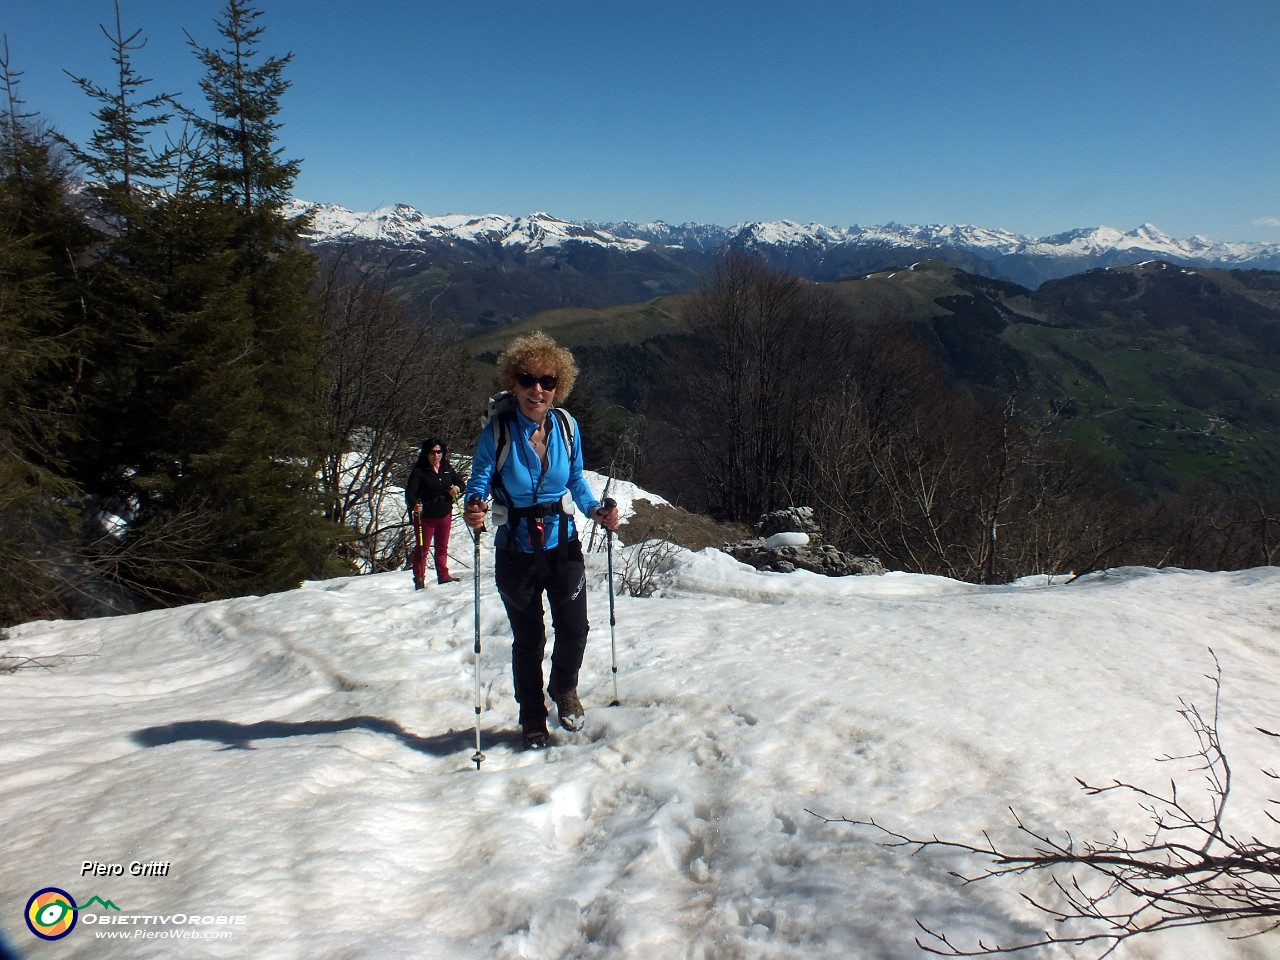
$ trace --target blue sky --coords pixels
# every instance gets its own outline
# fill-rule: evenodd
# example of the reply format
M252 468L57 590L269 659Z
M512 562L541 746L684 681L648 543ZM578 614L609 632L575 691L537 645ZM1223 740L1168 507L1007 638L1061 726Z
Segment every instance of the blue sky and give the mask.
M548 212L566 219L731 223L783 219L829 224L968 223L1041 236L1098 224L1129 229L1147 221L1177 237L1280 242L1280 2L1151 0L839 2L531 0L259 0L265 54L293 53L281 140L288 156L304 162L295 194L363 211L401 201L431 214ZM91 106L63 70L107 82L110 50L97 25L115 20L111 0L7 0L0 21L25 102L74 139L84 141L92 127ZM182 31L212 45L222 0L120 0L126 31L141 27L149 41L134 62L156 91L176 92L198 105L198 67Z

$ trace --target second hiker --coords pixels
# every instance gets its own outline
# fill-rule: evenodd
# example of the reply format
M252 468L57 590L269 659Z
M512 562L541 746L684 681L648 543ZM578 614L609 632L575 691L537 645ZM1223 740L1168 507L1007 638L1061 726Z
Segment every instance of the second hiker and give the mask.
M543 679L546 637L542 596L546 595L552 617L554 641L546 693L556 703L560 725L569 730L581 729L585 718L577 687L588 631L584 560L576 522L579 516L591 518L612 531L619 523L617 507L606 509L593 495L583 477L582 443L573 417L557 407L567 399L579 371L571 354L542 332L536 332L513 341L498 359L498 383L513 395L516 409L496 415L478 437L466 492L465 523L477 533L484 525L490 497L494 499L493 522L497 525L495 579L513 632L512 670L525 746L536 749L548 745Z
M439 584L455 582L448 569L448 552L454 501L460 491L461 481L448 460L447 450L443 441L430 437L422 446L417 462L411 471L405 490L406 505L413 524L415 536L412 558L415 590L425 586L426 561L434 542L434 566Z

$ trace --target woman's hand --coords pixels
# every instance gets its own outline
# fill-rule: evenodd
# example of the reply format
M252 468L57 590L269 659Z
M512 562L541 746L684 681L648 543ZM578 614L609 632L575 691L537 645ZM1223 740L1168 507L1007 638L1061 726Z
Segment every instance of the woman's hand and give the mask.
M620 523L620 518L618 509L616 505L611 503L609 506L602 505L595 510L593 514L593 519L599 524L611 532L616 531Z
M467 503L463 512L463 519L467 526L474 531L484 528L485 518L488 511L488 505L483 501L476 498Z

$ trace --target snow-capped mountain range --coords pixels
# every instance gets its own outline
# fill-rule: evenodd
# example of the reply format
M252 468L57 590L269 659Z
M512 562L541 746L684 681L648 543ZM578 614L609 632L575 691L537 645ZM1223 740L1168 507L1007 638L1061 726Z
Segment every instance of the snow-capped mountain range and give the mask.
M639 250L652 242L646 239L621 237L596 226L569 223L544 213L533 213L521 218L492 214L478 216L460 215L433 216L424 214L408 205L398 204L369 212L355 212L333 204L313 204L295 199L287 212L293 215L311 212L310 236L316 242L340 242L354 240L367 240L402 246L410 246L429 241L456 241L536 250L575 241L629 250Z
M832 227L816 223L803 224L791 221L745 222L729 227L692 223L676 226L662 222L572 223L542 212L516 217L504 215L428 215L402 203L368 212L356 212L336 205L294 200L290 213L311 212L310 236L314 242L374 241L399 247L441 241L537 251L579 242L631 253L651 244L706 253L723 248L788 250L844 248L963 251L983 259L1024 258L1062 258L1076 263L1071 272L1081 268L1078 262L1119 257L1162 258L1200 265L1273 269L1280 265L1280 244L1213 241L1201 235L1179 240L1147 223L1127 232L1105 226L1078 229L1046 237L1035 237L970 225L900 225Z

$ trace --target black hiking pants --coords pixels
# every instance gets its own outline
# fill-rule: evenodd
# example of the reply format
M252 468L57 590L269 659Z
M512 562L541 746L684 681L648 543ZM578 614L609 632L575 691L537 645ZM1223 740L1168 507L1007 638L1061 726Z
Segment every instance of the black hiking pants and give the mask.
M543 693L543 664L546 642L542 597L545 592L551 612L554 637L548 690L558 693L576 689L589 629L585 585L585 565L580 542L575 537L562 552L554 548L544 552L545 569L541 570L534 554L501 549L496 552L496 583L507 613L513 636L512 665L515 692L522 726L545 721L547 714Z

